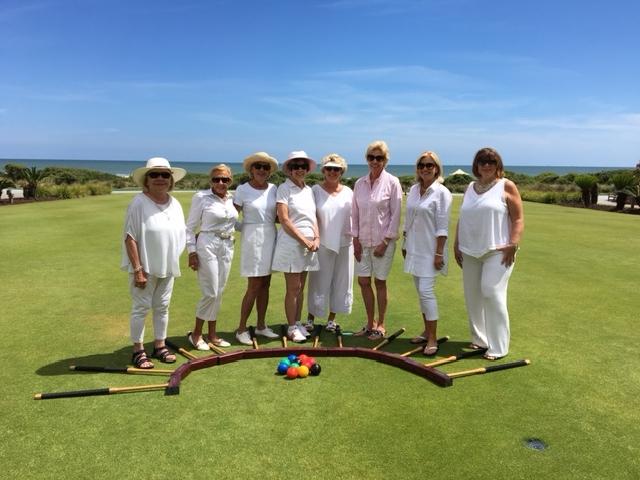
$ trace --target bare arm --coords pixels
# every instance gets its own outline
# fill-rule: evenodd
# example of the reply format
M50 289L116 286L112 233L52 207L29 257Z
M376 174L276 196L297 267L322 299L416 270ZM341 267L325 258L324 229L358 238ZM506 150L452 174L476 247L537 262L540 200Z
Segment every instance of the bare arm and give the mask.
M508 179L505 183L505 196L511 224L510 235L510 244L500 249L503 253L503 258L502 262L505 266L509 267L515 260L516 253L519 249L519 245L524 229L524 215L522 201L516 185Z
M134 282L136 287L144 289L147 282L147 276L142 265L141 266L137 241L133 239L130 235L127 235L125 239L125 245L128 257L134 271Z

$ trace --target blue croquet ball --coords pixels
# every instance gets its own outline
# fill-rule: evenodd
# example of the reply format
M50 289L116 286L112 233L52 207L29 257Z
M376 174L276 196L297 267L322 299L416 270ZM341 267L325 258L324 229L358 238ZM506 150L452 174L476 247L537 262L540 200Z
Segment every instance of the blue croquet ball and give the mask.
M284 363L279 363L277 369L278 374L282 375L286 374L287 370L289 367L289 365Z
M310 375L314 376L318 376L320 374L321 370L320 364L314 363L309 370Z
M287 358L288 358L289 362L293 363L294 362L297 360L297 356L293 354L289 354Z

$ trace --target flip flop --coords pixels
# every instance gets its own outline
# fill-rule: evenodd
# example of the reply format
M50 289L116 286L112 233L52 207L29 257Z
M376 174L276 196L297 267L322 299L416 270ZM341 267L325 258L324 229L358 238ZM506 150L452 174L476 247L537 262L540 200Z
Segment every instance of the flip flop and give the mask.
M410 340L411 345L412 344L418 344L425 343L427 340L428 339L421 335L418 335L414 337Z
M432 357L436 355L438 353L439 347L438 345L434 346L425 346L423 353L425 356Z

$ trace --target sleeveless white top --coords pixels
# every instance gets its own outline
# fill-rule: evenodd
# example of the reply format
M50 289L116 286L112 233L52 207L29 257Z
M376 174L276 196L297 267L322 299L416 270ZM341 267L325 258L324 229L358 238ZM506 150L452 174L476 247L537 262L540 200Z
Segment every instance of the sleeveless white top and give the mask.
M321 245L334 252L339 253L340 248L344 246L348 246L352 243L351 230L351 216L353 192L349 187L343 185L340 192L335 195L331 195L324 190L318 183L312 187L315 201L319 232Z
M474 188L474 181L470 184L465 193L460 211L458 229L458 243L460 251L468 255L478 258L493 250L508 245L510 241L510 231L511 223L504 192L505 179L500 179L491 189L482 194L477 194Z

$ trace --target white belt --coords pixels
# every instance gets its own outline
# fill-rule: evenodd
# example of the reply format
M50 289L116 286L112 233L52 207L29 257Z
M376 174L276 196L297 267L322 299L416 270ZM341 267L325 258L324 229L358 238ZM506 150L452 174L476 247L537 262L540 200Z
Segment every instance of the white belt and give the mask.
M222 232L210 231L202 231L202 233L209 233L214 235L222 239L230 239L234 237L233 233Z

